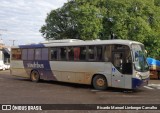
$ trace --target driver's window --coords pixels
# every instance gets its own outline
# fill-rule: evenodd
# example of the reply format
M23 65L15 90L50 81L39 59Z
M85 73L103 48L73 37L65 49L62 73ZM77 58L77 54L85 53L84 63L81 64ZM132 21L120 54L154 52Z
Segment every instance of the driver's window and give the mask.
M117 70L123 74L132 74L132 61L131 52L129 47L125 45L114 45L113 48L115 48L111 50L113 51L112 54L113 54L112 61L113 65L117 68Z
M113 63L113 65L121 72L122 72L122 68L123 60L123 53L119 53L121 52L117 53L114 53L113 60L114 58Z

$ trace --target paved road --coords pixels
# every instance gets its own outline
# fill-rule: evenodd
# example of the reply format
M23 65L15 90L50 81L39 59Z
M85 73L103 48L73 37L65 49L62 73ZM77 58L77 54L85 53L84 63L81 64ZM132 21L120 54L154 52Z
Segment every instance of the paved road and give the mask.
M64 83L49 81L42 81L39 83L34 83L29 80L23 78L19 78L9 75L9 71L0 71L0 104L159 104L160 102L160 80L150 80L149 85L140 89L132 91L128 90L111 88L105 91L100 91L94 90L91 86L74 84ZM84 111L89 113L91 112L89 111ZM97 113L99 112L97 111L93 111ZM127 111L123 111L124 113ZM75 111L70 111L73 112ZM83 111L78 111L81 112ZM116 111L111 111L114 112ZM48 112L43 112L46 113Z

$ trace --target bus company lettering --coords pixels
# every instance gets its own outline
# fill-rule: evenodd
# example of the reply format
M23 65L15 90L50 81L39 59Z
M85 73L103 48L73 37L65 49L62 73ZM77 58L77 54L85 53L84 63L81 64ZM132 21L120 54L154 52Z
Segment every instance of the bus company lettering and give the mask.
M30 68L44 68L44 65L42 64L37 63L39 62L35 62L33 63L29 63L26 65Z

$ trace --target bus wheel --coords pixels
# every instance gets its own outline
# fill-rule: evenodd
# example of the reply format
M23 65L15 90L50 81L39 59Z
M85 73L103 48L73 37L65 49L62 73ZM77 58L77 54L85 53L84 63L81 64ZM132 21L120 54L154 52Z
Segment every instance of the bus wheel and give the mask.
M103 90L107 89L108 86L107 81L105 77L106 76L100 75L96 75L93 79L93 87L98 90Z
M33 82L38 82L40 80L40 76L38 72L38 71L33 70L31 73L30 77Z

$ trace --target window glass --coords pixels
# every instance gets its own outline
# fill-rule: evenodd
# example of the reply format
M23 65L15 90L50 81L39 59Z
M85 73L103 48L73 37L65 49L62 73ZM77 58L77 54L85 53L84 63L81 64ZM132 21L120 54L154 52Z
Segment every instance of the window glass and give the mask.
M64 48L60 48L60 56L61 60L67 60L66 57L67 55L67 51L65 47Z
M87 50L86 52L86 47L80 47L80 53L79 53L76 55L80 58L78 59L83 61L86 60L86 54ZM78 48L78 50L79 50L79 49Z
M12 55L12 59L15 60L20 60L21 58L21 50L19 49L12 49L12 53L11 51Z
M70 61L74 60L74 48L73 47L69 47L68 50L68 60L72 60Z
M35 60L41 60L41 49L35 49Z
M80 59L80 47L74 47L74 59L75 61L79 61Z
M117 70L123 74L132 74L132 65L133 67L132 63L132 59L130 49L129 47L125 45L115 44L116 45L111 45L112 47L112 62L114 66L115 66Z
M103 46L97 46L96 49L97 49L96 53L98 53L96 55L97 61L103 61L103 51L102 53L103 49Z
M109 62L111 61L112 53L111 54L112 48L112 46L111 45L107 45L106 47L105 45L104 52L104 61Z
M48 60L48 48L42 48L42 60Z
M28 49L28 60L34 60L34 49Z
M23 49L22 52L22 60L27 60L27 49Z
M50 53L51 57L50 55L51 60L58 60L58 55L59 51L58 53L58 48L52 48L50 49Z
M95 54L96 50L95 52L95 46L89 46L88 49L88 60L93 60L91 61L95 60Z

